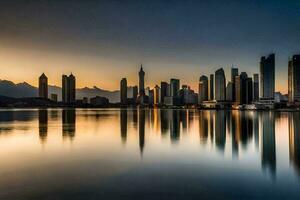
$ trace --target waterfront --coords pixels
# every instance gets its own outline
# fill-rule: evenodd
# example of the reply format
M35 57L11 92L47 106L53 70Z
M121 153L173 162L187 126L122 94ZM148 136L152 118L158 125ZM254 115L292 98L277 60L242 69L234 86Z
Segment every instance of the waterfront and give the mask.
M269 198L276 199L295 199L300 197L300 130L300 113L296 112L221 111L207 110L199 111L191 109L79 109L75 110L50 109L46 110L30 109L22 109L8 110L2 109L0 113L0 155L1 159L0 170L0 199L99 199L100 197L108 199L185 199L189 198L220 199L251 199L255 198L264 199Z

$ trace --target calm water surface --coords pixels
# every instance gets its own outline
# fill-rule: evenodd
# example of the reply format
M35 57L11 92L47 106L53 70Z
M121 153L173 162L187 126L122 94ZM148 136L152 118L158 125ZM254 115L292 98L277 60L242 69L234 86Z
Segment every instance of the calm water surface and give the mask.
M300 113L277 112L170 110L140 110L130 109L126 110L112 109L86 110L82 109L72 110L0 110L0 199L188 199L300 199Z

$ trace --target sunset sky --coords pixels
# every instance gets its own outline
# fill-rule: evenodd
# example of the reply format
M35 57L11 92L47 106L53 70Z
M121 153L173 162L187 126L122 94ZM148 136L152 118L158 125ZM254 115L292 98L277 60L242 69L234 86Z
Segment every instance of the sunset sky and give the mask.
M230 68L232 64L251 75L259 72L259 58L270 53L276 53L276 89L287 93L287 67L288 57L294 54L300 54L300 1L279 0L265 1L260 0L230 1L194 1L190 0L182 1L171 0L159 1L135 1L111 0L103 1L23 0L15 1L0 1L0 79L5 79L17 82L25 81L37 87L37 78L44 71L48 77L51 85L61 85L61 74L74 73L77 79L77 87L94 86L111 90L119 89L120 79L126 76L129 85L137 84L137 73L142 62L146 73L146 84L152 87L162 81L167 81L171 78L180 78L182 84L189 84L195 89L200 76L204 74L208 75L220 67L225 69L228 81L230 77Z

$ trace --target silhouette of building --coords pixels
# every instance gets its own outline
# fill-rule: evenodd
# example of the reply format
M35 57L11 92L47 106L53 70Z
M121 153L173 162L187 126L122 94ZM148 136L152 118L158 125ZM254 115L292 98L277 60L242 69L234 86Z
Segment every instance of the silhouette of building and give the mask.
M182 88L179 93L180 93L180 103L186 105L192 105L197 104L198 99L198 95L197 94L196 95L194 91L190 89L190 87L186 85L182 85Z
M253 74L253 101L259 101L259 75L257 74Z
M236 68L232 67L231 70L231 76L232 90L232 94L231 101L235 102L235 95L236 97L235 93L236 89L235 91L235 79L236 81L235 77L238 76L238 68Z
M47 76L43 73L39 78L39 96L40 98L44 98L47 99L48 97L48 80Z
M253 82L251 77L248 77L246 81L246 104L251 104L253 100Z
M198 97L198 102L200 105L203 101L207 101L208 99L208 80L207 76L202 75L199 80Z
M275 85L275 54L270 54L267 58L265 57L261 57L260 66L260 98L263 100L272 100L274 99Z
M173 97L178 97L179 95L180 84L180 80L178 79L171 79L170 82L170 87L171 91L170 89L171 95Z
M167 82L161 82L160 95L161 103L164 103L164 99L167 95L168 96L169 91L168 93L169 85Z
M72 73L71 75L67 76L68 75L63 75L62 78L62 102L70 104L75 103L76 99L76 82L75 75L74 77Z
M226 90L226 100L229 101L233 101L233 93L234 89L233 85L234 85L231 81L227 83Z
M138 92L138 86L133 86L132 89L132 94L133 102L136 103L137 102Z
M216 71L215 72L215 100L218 101L225 101L226 99L226 82L225 73L222 67Z
M240 72L242 73L238 76L236 76L235 85L236 83L236 99L235 103L238 105L248 104L247 103L247 81L248 77L246 72Z
M95 107L100 106L105 106L109 104L109 99L108 99L105 97L95 96L97 97L90 98L90 104L93 106L97 106Z
M149 95L149 103L148 101L149 105L153 105L154 103L154 91L155 90L151 89L149 91L148 97Z
M161 103L160 94L160 88L157 84L154 88L154 105L157 105Z
M59 101L58 100L58 95L56 94L51 94L51 100L55 102Z
M214 100L214 74L210 74L210 78L209 89L209 100Z
M142 64L139 72L139 96L143 96L145 95L145 91L144 82L145 73L143 69Z
M300 55L295 55L289 60L288 65L288 100L290 103L299 102L300 102Z
M126 78L122 78L121 82L120 83L120 103L124 105L128 104L127 103L127 82Z

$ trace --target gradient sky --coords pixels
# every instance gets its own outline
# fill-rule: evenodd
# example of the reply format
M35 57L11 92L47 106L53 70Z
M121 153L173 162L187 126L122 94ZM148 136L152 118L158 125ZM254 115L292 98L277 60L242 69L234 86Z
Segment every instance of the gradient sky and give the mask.
M146 85L153 86L162 80L169 81L170 77L180 78L182 84L190 84L195 90L200 75L212 73L221 66L225 69L228 81L230 79L229 72L232 64L251 75L259 71L259 60L261 56L274 52L276 56L276 90L287 92L287 67L288 57L294 54L300 54L300 1L294 0L278 0L262 1L257 0L233 1L167 0L163 1L119 0L98 1L94 0L87 1L39 0L2 0L0 4L0 79L7 79L16 82L21 82L25 81L36 86L38 76L44 71L49 79L49 84L61 85L61 74L73 72L77 77L77 87L94 86L110 90L119 89L119 82L122 77L127 77L129 85L137 84L139 65L143 63L146 73Z

